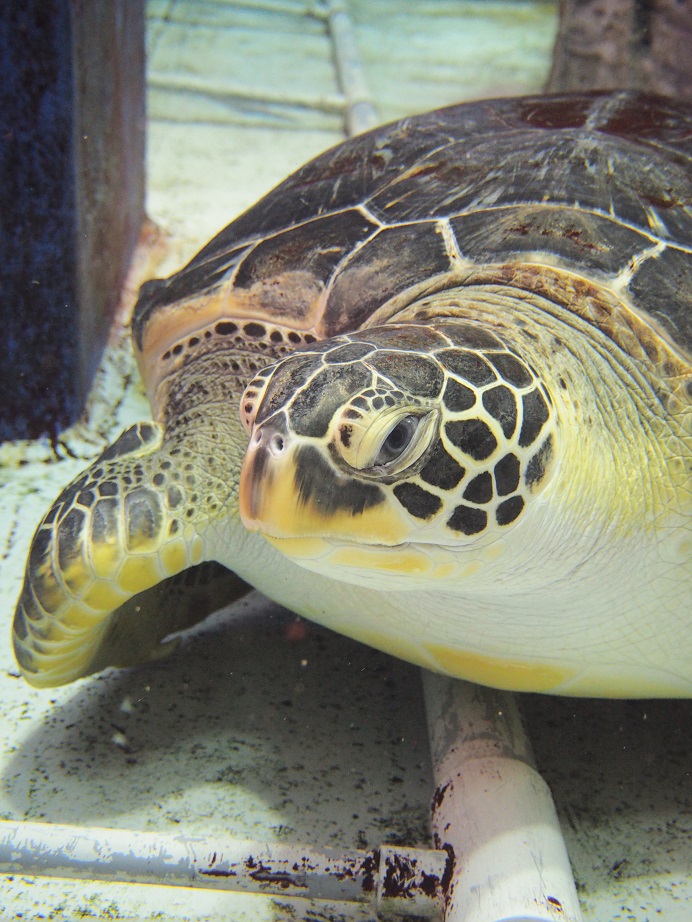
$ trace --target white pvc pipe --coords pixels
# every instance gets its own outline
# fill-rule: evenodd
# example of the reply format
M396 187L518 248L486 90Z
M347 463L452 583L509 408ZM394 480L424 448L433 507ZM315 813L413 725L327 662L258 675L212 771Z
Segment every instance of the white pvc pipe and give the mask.
M426 918L439 914L448 877L449 858L447 853L385 845L372 851L347 852L281 843L261 843L231 838L196 836L26 822L0 821L0 873L206 888L334 901L369 902L383 911Z
M361 59L358 50L349 14L347 0L328 0L327 7L329 27L333 45L335 61L341 90L345 98L346 108L346 127L349 137L374 127L379 123L379 119L368 88Z
M223 101L235 100L252 102L269 106L305 109L311 109L327 113L339 113L344 111L345 101L343 96L326 94L311 96L291 93L277 88L267 89L241 85L218 79L210 79L206 77L192 74L182 74L166 72L150 72L147 78L148 87L183 93L188 95L195 94Z
M446 849L455 862L447 897L444 922L582 922L582 916L568 857L550 790L535 768L530 747L514 699L511 694L424 672L423 678L436 786L433 802L432 821L436 849Z

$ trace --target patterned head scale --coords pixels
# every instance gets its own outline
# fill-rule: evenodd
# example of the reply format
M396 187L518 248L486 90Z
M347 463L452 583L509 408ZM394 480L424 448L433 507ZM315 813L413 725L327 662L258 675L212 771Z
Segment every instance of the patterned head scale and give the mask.
M534 371L492 334L452 318L429 327L394 324L340 337L297 352L253 379L242 400L242 418L252 435L241 479L241 510L246 526L261 531L287 554L301 556L309 567L344 565L363 570L394 567L396 556L409 558L416 548L430 563L425 572L439 576L438 562L453 548L493 544L521 520L535 495L545 486L556 451L556 422L549 395Z

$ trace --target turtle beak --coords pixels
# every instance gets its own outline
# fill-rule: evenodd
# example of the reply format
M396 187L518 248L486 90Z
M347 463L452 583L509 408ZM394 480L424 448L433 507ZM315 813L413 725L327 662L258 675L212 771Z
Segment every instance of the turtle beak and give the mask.
M409 530L402 513L392 504L388 504L382 490L374 484L364 483L334 468L328 461L322 448L291 436L283 428L283 423L269 420L254 428L241 471L239 503L241 519L248 530L261 532L269 539L319 538L374 543L394 544L406 539Z

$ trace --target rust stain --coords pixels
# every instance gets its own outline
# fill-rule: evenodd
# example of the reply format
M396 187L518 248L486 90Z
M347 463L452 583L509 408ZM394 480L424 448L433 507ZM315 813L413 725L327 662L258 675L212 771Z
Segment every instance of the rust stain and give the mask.
M250 871L249 877L257 882L276 885L283 889L287 889L293 887L304 889L304 884L294 879L291 874L285 871L275 871L270 866L266 865L250 856L245 862L245 867Z
M237 872L230 870L225 870L211 867L206 869L198 869L198 873L200 876L222 878L227 878L238 877Z
M446 793L452 783L451 781L442 785L438 785L434 792L432 800L432 810L435 811L439 809L444 799Z
M376 888L376 881L380 860L380 852L377 848L372 855L368 855L363 861L359 870L363 875L362 891L369 893L374 892Z
M445 843L441 849L447 852L448 858L440 883L441 889L444 894L448 893L453 877L456 860L455 851L451 844Z

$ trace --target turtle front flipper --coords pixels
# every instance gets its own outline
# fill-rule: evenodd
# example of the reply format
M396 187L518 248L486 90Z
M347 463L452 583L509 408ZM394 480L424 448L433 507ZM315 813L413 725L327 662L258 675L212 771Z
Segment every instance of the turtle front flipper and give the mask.
M182 473L176 470L176 452L163 448L163 428L150 422L131 426L84 472L63 490L35 532L13 627L14 653L27 682L38 687L62 685L111 665L128 665L163 655L171 647L161 639L205 617L211 611L247 591L245 583L214 563L198 569L191 578L170 580L205 559L203 539L184 516L190 505ZM172 604L171 593L187 582L192 595L183 605ZM159 591L145 592L165 581Z
M100 671L109 666L124 667L167 656L178 647L179 637L164 641L170 634L184 630L196 624L218 609L245 595L253 588L225 567L214 561L206 561L181 572L132 597L108 617L106 629L93 652L87 674Z

